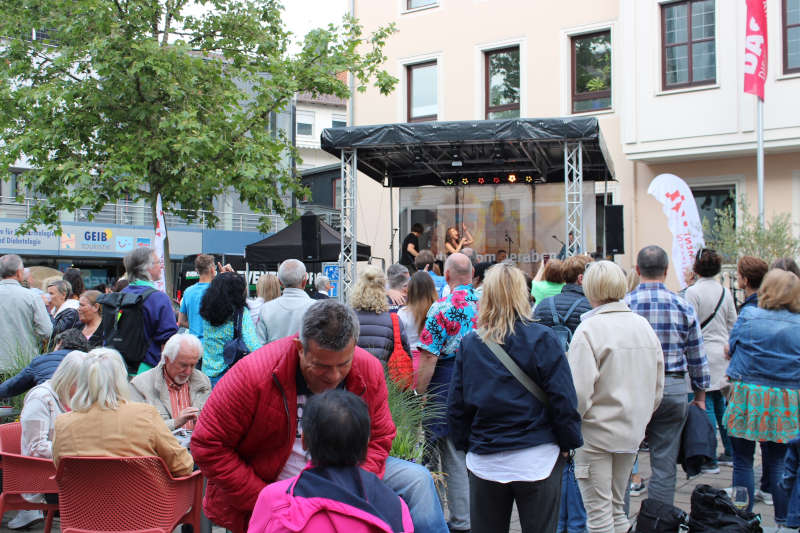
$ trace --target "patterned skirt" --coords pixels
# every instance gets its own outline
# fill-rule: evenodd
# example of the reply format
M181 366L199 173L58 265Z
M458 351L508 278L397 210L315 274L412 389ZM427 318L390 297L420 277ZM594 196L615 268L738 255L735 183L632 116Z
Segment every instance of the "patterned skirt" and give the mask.
M788 389L743 383L739 381L731 381L732 393L725 412L725 423L730 436L756 441L767 441L779 443L786 443L797 436L800 431L800 391Z

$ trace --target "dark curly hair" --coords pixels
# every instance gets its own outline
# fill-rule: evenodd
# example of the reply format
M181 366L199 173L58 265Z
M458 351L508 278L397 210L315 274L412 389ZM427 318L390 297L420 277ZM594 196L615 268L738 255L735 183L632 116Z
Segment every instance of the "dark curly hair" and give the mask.
M74 268L68 268L63 275L63 279L71 284L72 293L76 299L85 291L85 286L82 278L80 269Z
M235 312L241 311L246 306L246 284L243 276L235 273L228 272L217 275L210 284L201 301L200 315L213 326L219 326L231 319Z
M693 271L701 277L712 277L717 275L721 270L722 258L715 250L707 248L701 248L699 252L696 255L693 267Z

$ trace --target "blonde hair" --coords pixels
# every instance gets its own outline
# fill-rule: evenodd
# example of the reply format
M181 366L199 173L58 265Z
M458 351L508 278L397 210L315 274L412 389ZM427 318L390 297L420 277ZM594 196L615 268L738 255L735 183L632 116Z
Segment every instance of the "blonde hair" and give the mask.
M483 291L480 302L477 323L478 327L483 329L481 337L484 341L489 340L502 344L506 338L514 333L516 321L531 322L531 307L529 302L525 276L521 270L507 263L500 263L488 268L483 284Z
M758 304L760 308L776 310L786 309L794 313L800 313L800 279L796 275L789 271L778 269L771 269L763 278L758 294Z
M586 296L591 302L601 304L618 301L624 298L627 290L627 282L626 277L622 269L614 263L606 260L594 262L584 275L583 280L583 289Z
M386 282L385 276L381 270L374 266L368 266L361 273L352 291L350 302L352 307L357 310L366 311L372 311L378 314L385 312L389 310L385 286Z
M85 352L75 350L68 353L62 360L50 380L51 386L62 405L69 406L71 401L70 394L72 388L76 383L82 367L83 363L88 356Z
M260 277L256 285L256 294L266 302L275 299L281 295L281 289L280 282L275 274L267 274Z
M639 286L640 282L640 278L638 273L635 267L632 267L628 273L626 277L627 292L631 292Z
M73 411L84 412L89 410L92 406L99 405L101 409L116 410L121 403L127 402L129 395L129 389L126 366L119 352L109 348L97 348L90 351L82 364L78 375L76 392L71 399L70 407Z

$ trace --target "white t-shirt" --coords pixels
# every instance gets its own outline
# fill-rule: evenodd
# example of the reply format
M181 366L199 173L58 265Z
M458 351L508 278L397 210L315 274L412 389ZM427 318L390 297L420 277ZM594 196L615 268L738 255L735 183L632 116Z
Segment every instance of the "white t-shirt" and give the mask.
M400 320L403 323L404 329L408 339L408 345L411 347L415 346L419 340L419 332L412 313L408 307L404 305L397 313Z
M490 454L476 454L469 451L466 456L466 465L468 470L481 479L502 483L521 481L530 482L543 480L550 476L558 458L560 450L557 444L549 443L522 449L498 452Z
M297 428L296 439L293 445L292 450L283 469L278 476L278 481L290 478L299 475L308 463L308 459L305 451L302 446L302 419L304 406L307 400L307 396L303 394L298 394L297 399Z

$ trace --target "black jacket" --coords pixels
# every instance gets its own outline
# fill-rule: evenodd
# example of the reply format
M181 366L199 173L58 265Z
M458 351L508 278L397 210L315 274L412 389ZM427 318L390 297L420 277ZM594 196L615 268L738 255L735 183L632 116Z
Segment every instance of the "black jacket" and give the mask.
M386 363L394 348L394 341L392 320L390 312L385 312L378 314L371 311L364 311L356 310L356 314L359 320L360 326L360 331L357 345L366 350L383 362ZM402 321L399 321L402 346L409 355L411 354L407 337Z
M716 457L716 432L708 417L707 412L694 404L690 404L686 421L682 433L680 450L678 460L688 477L700 474L702 466L708 461L713 461Z
M579 448L583 444L580 427L581 418L577 410L577 400L569 365L556 336L546 327L536 323L524 324L517 321L514 334L501 345L522 370L538 384L548 396L550 405L548 410L510 373L473 331L463 338L455 357L455 368L450 388L448 415L450 435L457 449L483 454L526 448L546 443L555 443L564 451Z
M536 305L534 317L538 322L549 327L554 326L552 313L551 300L555 305L556 312L564 319L569 309L575 301L582 298L584 300L577 305L567 321L566 326L574 333L580 323L582 314L591 310L591 306L585 296L582 287L576 284L566 284L562 289L560 294L544 299Z

